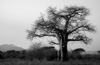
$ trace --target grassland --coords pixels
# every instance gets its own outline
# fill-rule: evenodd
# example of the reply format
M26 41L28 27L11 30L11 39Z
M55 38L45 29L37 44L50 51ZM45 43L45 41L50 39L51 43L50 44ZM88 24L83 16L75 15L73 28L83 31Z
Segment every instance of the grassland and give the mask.
M71 60L68 62L64 62L50 61L44 61L46 60L41 61L41 62L37 60L31 61L25 60L11 59L7 59L5 60L0 60L0 65L100 65L100 60Z

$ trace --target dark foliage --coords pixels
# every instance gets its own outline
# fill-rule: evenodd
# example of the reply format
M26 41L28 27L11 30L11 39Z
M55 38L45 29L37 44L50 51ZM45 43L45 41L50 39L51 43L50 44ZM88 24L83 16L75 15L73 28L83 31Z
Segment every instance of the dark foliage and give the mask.
M46 59L50 61L51 60L56 60L57 56L57 51L53 48L55 47L40 47L42 48L35 49L28 51L27 55L28 53L27 58L31 60L37 59L41 61L41 60Z
M82 54L80 53L84 52L86 51L82 48L78 48L76 49L75 49L71 52L74 54Z

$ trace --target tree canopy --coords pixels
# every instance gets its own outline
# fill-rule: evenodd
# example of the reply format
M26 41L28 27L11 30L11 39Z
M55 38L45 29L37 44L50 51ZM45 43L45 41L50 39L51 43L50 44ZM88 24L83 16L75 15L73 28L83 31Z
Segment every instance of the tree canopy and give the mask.
M69 39L69 41L82 41L87 44L87 41L91 40L85 35L85 31L94 32L95 32L94 26L89 23L88 22L88 21L85 17L89 14L89 10L84 7L81 7L73 6L71 7L65 7L63 10L57 11L56 8L53 8L49 7L48 10L47 15L48 13L47 18L44 18L44 16L42 16L37 20L34 22L37 23L33 26L32 30L28 30L29 33L28 38L33 39L31 38L36 37L51 36L55 36L56 38L57 34L61 34L58 32L62 31L65 31L67 33L72 37L73 37L73 39Z

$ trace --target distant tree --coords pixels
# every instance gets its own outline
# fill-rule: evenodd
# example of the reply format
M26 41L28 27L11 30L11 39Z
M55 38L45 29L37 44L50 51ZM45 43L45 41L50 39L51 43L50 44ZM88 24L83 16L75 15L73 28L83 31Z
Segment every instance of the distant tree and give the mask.
M29 51L28 49L27 58L31 60L37 59L41 61L44 59L46 59L50 61L51 60L56 60L57 56L57 51L54 47L50 46L46 46L44 47L40 44L42 43L36 43L32 45L31 44Z
M100 53L100 51L96 51L99 53Z
M51 46L47 46L49 47L43 47L41 48L44 52L45 55L44 55L46 59L50 61L53 60L57 60L58 56L57 54L57 50L53 47Z
M39 19L35 21L36 23L36 25L33 25L32 29L30 30L28 30L28 39L33 39L35 37L41 37L48 36L52 36L57 38L59 42L61 55L61 61L68 61L68 46L67 48L68 42L73 41L80 41L86 44L87 44L92 40L88 37L87 37L86 33L89 32L95 32L95 30L94 26L87 22L89 21L86 18L86 17L89 13L89 10L87 8L83 7L74 6L68 7L67 6L63 9L58 11L56 8L49 7L51 8L48 9L48 13L46 14L48 14L47 18L42 15Z
M82 54L80 53L84 52L86 51L82 48L78 48L72 51L72 53Z
M1 59L5 58L3 57L3 53L4 52L0 51L0 59Z
M13 50L9 50L5 52L4 51L3 56L6 58L18 58L20 54L20 52L18 51Z
M4 52L0 51L0 54Z
M76 59L82 59L82 54L81 53L86 51L82 48L76 48L78 49L74 49L71 54L70 57Z
M44 52L41 48L41 43L36 43L32 45L31 45L29 50L27 54L28 59L33 60L33 59L37 59L41 61L44 57Z
M23 60L27 59L26 58L27 52L27 50L24 50L20 51L20 53L19 58Z
M41 42L37 43L32 43L32 45L30 45L29 50L31 50L40 49L42 46Z

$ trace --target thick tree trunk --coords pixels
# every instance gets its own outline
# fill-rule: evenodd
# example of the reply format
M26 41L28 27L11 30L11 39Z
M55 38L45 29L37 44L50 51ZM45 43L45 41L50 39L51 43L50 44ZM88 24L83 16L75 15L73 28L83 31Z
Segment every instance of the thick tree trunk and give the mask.
M63 47L62 46L63 58L63 62L70 60L68 58L68 54L67 45L67 41Z
M66 44L62 46L61 53L61 61L64 62L69 60L68 55L67 42L66 43Z
M63 36L62 40L61 51L61 61L64 62L69 60L68 57L68 47L67 49L68 40L67 42L68 36L64 35L66 36Z

